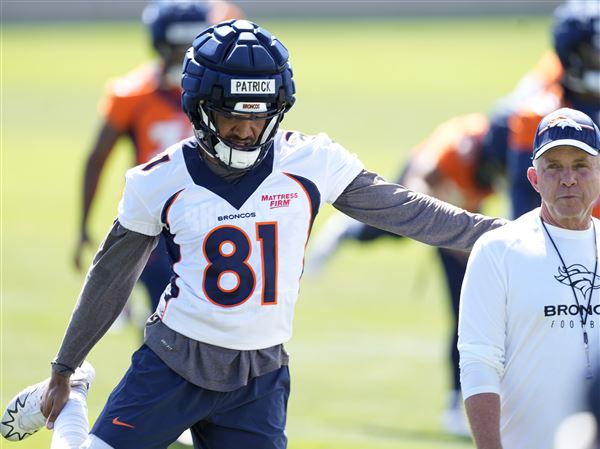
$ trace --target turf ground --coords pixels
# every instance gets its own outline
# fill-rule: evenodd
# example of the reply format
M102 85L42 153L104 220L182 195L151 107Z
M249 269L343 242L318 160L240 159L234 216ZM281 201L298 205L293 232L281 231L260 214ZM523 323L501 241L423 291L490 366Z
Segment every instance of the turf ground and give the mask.
M1 167L1 359L0 402L2 406L20 389L47 376L84 276L71 267L71 256L77 234L82 164L98 125L97 106L106 79L123 73L150 56L143 28L137 23L100 24L2 25ZM305 278L297 309L294 337L287 347L291 353L292 387L288 424L289 449L428 449L471 448L470 442L444 435L438 423L449 379L445 358L449 320L445 292L434 251L415 242L381 242L367 247L350 244L342 248L319 278ZM312 134L324 130L362 158L368 167L393 177L409 149L443 120L459 113L489 110L496 99L507 92L549 46L549 19L544 17L360 22L286 21L264 23L287 44L292 56L299 101L283 124ZM137 328L131 326L106 336L88 356L99 373L89 397L91 421L99 413L107 395L127 368L130 354L141 343ZM131 161L129 146L122 142L110 160L91 221L94 238L99 242L112 221L122 186L122 173ZM47 449L51 435L44 431L19 444L0 441L0 447ZM491 212L503 213L502 197L488 205ZM133 301L143 309L143 291L135 290ZM330 207L318 218L316 231L331 212Z

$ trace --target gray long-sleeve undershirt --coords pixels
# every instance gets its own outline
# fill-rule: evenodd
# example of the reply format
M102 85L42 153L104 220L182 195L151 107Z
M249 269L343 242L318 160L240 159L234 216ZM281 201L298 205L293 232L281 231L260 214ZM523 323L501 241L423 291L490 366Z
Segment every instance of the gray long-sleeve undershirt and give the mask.
M491 229L505 224L505 220L470 213L433 198L385 181L374 173L363 171L350 184L333 204L340 211L367 224L429 244L465 251L469 251L479 236ZM146 236L126 229L116 221L98 252L86 279L55 361L61 365L73 367L80 365L91 349L105 333L123 308L158 238ZM282 345L254 351L237 351L218 347L195 341L177 333L155 319L147 327L145 342L169 367L191 382L202 387L219 391L230 391L244 385L254 377L287 364L288 358ZM173 351L173 341L178 347Z
M427 195L407 189L402 186L388 182L375 173L363 171L344 191L333 204L336 209L353 218L366 224L434 246L469 252L478 238L487 231L505 224L506 220L472 213Z
M81 364L91 349L107 331L123 309L151 253L158 241L158 236L148 236L130 231L115 221L108 234L100 246L88 272L55 361L62 365L73 369ZM62 371L61 367L52 368L56 371Z

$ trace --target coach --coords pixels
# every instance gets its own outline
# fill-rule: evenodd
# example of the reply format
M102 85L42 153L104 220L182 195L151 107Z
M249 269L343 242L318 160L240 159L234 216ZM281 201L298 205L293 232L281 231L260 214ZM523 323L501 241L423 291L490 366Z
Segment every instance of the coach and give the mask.
M459 343L462 391L473 435L478 449L551 449L554 432L564 418L586 408L586 395L598 363L600 313L600 273L598 265L600 254L600 220L591 217L592 208L600 197L600 130L586 114L564 107L544 117L538 126L533 146L532 165L527 172L528 180L541 197L541 207L525 214L507 226L491 231L478 240L471 255L463 285L459 318Z

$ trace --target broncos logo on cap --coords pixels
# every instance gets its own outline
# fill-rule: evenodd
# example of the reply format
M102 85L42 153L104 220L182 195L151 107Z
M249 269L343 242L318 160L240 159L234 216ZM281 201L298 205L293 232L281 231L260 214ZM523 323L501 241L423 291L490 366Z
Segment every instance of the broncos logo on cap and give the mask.
M591 288L600 289L600 277L590 271L584 266L580 264L576 264L569 266L566 270L562 267L559 267L559 275L553 277L561 283L566 285L571 286L582 293L584 298L586 298Z
M568 127L571 127L579 131L582 131L582 126L572 119L564 115L558 115L550 120L547 125L538 132L538 136L542 134L551 128L558 127L564 129Z
M577 122L572 119L568 117L563 115L559 115L551 120L548 125L548 128L558 126L562 128L571 127L581 131L582 127Z

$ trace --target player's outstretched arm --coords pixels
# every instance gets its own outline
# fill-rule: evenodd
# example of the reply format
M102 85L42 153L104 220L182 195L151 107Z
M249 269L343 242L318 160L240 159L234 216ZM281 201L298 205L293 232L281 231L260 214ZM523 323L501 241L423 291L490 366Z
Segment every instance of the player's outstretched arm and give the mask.
M158 240L158 236L146 236L125 228L116 220L96 255L89 271L58 353L53 364L53 375L42 408L55 418L66 402L69 390L68 383L70 374L79 366L92 348L106 332L122 310L139 276ZM59 376L66 378L67 386L63 385L66 381Z
M80 221L80 233L74 254L73 261L75 267L80 271L83 267L81 259L84 246L90 243L87 227L89 213L93 203L101 173L108 157L112 151L121 133L112 126L105 122L102 126L86 162L83 180L82 205L82 213Z
M470 251L476 240L487 231L506 224L506 220L470 213L462 209L429 196L415 192L397 184L389 183L375 173L364 171L358 175L333 204L337 209L349 216L370 225L399 235L403 235L431 245L464 251Z

